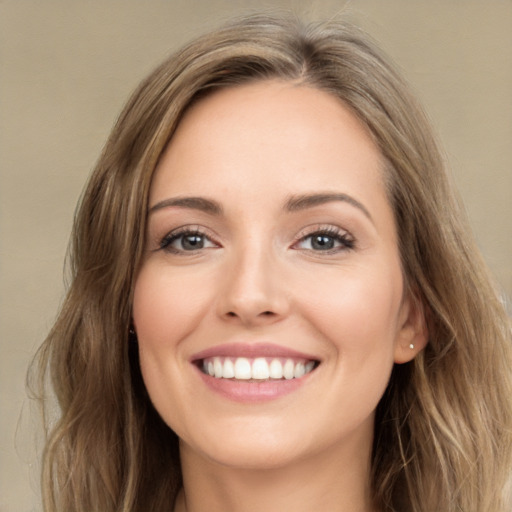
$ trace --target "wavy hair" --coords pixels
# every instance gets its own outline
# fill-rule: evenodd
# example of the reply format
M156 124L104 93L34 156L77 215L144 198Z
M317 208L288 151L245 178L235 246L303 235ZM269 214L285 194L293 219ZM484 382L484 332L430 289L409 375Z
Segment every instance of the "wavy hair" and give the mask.
M372 490L376 508L383 511L432 512L506 512L505 490L512 464L512 366L510 321L480 257L445 172L444 163L426 117L402 78L366 35L342 20L306 25L295 19L258 15L239 19L192 42L157 68L135 91L119 118L83 194L76 215L70 250L71 281L60 314L34 361L32 371L42 387L48 376L60 407L60 417L49 430L43 461L42 487L45 510L70 512L164 510L172 503L181 484L177 437L153 409L141 378L136 344L129 339L132 294L144 244L148 193L154 169L188 106L199 98L218 89L256 81L279 79L322 89L341 100L367 128L383 155L388 196L394 212L406 286L427 312L429 344L412 362L394 367L388 387L377 409L372 460Z

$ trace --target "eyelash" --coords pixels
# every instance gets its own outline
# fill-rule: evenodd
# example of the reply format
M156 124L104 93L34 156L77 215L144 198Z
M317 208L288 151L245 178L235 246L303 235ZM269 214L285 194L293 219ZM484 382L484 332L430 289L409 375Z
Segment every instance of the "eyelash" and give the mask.
M212 237L204 232L199 228L184 227L169 233L160 241L159 248L160 249L174 254L183 255L187 253L193 253L203 248L188 251L183 249L179 249L172 247L173 243L181 238L183 239L186 236L195 236L200 237L206 239L215 244L217 243L212 240Z
M345 231L333 226L326 227L316 227L314 230L307 233L303 232L298 235L291 247L294 248L298 244L314 237L325 237L333 239L334 243L338 242L340 246L324 250L304 249L299 248L296 250L309 251L321 254L330 255L340 252L354 249L355 243L350 234ZM196 236L207 240L213 244L218 245L211 237L199 228L183 227L166 235L160 242L158 249L174 254L181 255L185 255L188 253L194 253L204 248L188 250L172 247L173 243L187 236Z
M319 226L310 231L305 233L304 231L298 235L298 236L292 247L298 244L314 237L325 237L333 239L335 243L339 243L339 247L334 247L330 249L324 250L302 249L297 250L311 251L315 253L326 255L330 255L341 252L354 249L355 245L355 242L353 238L349 233L334 226L323 227Z

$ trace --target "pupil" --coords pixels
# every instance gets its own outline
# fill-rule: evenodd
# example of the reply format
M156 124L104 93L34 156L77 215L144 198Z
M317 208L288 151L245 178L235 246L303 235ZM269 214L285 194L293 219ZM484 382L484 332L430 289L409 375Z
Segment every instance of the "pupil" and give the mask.
M332 249L334 246L334 240L332 237L324 235L318 235L313 238L312 242L312 246L314 249L325 250Z
M189 249L191 250L198 249L202 248L204 244L202 236L198 235L188 235L183 238L182 245L184 249Z

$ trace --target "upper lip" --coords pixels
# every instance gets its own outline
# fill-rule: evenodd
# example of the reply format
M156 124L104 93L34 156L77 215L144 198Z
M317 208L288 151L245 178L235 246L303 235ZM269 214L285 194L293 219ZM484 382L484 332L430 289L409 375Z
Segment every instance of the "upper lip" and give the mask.
M191 362L196 361L211 357L240 357L253 358L260 357L291 358L318 361L318 357L292 349L271 343L227 343L208 348L197 353L191 357Z

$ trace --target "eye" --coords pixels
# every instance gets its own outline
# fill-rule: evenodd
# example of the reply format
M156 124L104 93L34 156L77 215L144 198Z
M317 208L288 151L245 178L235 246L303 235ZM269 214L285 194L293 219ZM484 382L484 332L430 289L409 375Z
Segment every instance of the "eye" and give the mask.
M159 248L165 251L173 253L182 253L195 251L208 248L218 247L218 245L214 242L204 233L197 229L181 229L170 233L164 237L160 243Z
M355 248L354 247L354 240L348 233L337 228L331 227L318 230L301 237L294 245L292 248L317 252L334 253Z

